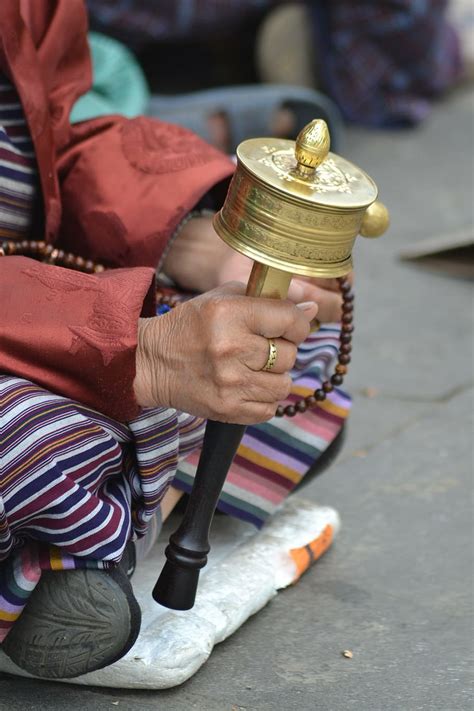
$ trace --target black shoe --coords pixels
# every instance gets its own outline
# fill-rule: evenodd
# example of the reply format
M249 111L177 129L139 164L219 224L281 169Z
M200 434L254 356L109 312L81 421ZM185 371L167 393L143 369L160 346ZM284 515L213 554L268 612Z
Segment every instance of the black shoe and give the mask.
M87 570L49 571L44 573L21 615L2 644L2 649L17 666L35 676L53 679L74 677L103 668L122 658L133 645L139 633L141 621L141 612L127 577L119 568L107 570Z
M123 554L122 558L118 564L120 569L126 574L127 578L131 579L135 571L137 563L136 547L134 541L128 541Z

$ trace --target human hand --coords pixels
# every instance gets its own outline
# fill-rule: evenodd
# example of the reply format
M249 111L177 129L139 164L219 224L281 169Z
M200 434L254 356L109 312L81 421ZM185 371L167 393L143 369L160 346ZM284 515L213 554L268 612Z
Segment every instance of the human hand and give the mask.
M138 403L143 407L168 406L199 416L226 422L249 424L266 421L274 416L278 403L289 395L292 380L288 373L294 365L298 344L304 341L310 331L310 323L319 311L315 303L296 305L287 300L283 301L246 297L244 284L231 283L183 303L163 316L140 320L138 329L137 370L134 386ZM267 361L269 349L268 339L273 339L277 347L277 360L271 372L261 371Z

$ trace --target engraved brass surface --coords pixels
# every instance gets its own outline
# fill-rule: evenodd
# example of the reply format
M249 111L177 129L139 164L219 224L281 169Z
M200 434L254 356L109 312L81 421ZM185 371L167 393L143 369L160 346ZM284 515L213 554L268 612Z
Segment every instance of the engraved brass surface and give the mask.
M324 121L316 119L303 129L295 142L282 139L252 139L242 142L237 150L238 167L231 183L224 206L214 219L214 225L219 236L233 248L260 263L292 274L332 278L347 274L352 268L352 249L355 238L363 228L368 237L383 229L384 220L380 208L369 210L377 197L377 187L370 177L344 158L329 152L330 144L329 132Z

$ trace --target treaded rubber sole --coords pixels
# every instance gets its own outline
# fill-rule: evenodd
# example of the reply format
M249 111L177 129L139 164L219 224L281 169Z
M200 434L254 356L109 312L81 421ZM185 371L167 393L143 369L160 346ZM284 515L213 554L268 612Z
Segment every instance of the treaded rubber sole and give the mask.
M48 571L44 573L21 615L2 644L2 649L17 666L35 676L52 679L73 678L109 665L123 657L136 641L140 629L141 613L130 583L123 571L117 569L105 570L94 570Z

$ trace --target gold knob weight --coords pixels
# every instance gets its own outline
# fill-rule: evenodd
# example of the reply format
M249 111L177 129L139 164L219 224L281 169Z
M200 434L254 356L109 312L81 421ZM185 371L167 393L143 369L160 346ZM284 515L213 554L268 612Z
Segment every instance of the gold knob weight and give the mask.
M367 208L361 223L360 234L365 237L370 238L377 238L384 234L390 225L390 218L388 210L384 204L380 201L376 201Z

